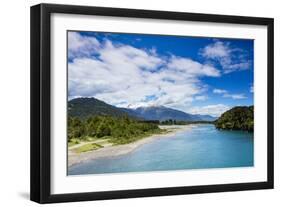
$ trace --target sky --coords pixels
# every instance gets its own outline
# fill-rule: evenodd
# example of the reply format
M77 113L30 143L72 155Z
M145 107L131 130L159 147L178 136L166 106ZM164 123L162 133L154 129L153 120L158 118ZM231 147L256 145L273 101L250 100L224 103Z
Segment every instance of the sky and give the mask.
M165 106L189 113L215 116L217 117L227 110L235 106L253 105L253 96L254 56L253 52L254 46L254 40L246 39L235 39L204 37L171 36L165 35L131 34L96 32L84 32L68 31L68 99L83 97L94 97L114 106L132 108L152 106Z

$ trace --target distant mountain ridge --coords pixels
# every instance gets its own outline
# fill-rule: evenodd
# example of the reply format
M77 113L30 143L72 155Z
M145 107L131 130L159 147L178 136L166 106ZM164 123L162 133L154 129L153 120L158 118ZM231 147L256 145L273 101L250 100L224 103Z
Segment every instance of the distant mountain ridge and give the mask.
M150 107L140 107L133 110L136 112L137 112L138 116L143 118L147 120L156 120L163 121L171 119L173 120L182 121L207 121L200 116L202 115L195 115L183 112L183 111L178 110L162 106L154 106Z
M91 116L104 115L108 115L115 116L119 117L128 115L129 117L137 119L166 121L170 119L180 121L213 121L217 118L207 115L201 115L197 114L195 115L191 114L178 110L162 106L140 107L135 109L127 108L119 108L106 103L95 98L76 98L68 101L68 114L71 116L78 117L84 119Z
M198 119L201 119L203 121L214 121L219 117L214 117L210 115L205 115L195 114L194 116L198 117Z

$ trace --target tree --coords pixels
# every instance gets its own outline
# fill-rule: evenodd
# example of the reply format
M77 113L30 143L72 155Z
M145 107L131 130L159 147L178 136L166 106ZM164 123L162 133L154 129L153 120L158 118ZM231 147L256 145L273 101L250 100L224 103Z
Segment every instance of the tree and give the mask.
M220 118L215 121L215 124L216 128L221 129L241 130L253 131L254 127L254 107L252 106L248 107L235 107L229 110L222 114Z

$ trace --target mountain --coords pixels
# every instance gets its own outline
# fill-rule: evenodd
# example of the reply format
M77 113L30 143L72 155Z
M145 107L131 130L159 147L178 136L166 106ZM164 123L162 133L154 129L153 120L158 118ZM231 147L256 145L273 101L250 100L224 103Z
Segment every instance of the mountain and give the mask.
M174 109L162 106L154 106L150 107L140 107L135 109L134 111L137 112L138 116L143 118L147 120L156 120L163 121L171 119L173 120L182 121L212 121L216 119L216 118L210 116L200 115L195 115L187 113Z
M76 117L84 119L91 116L104 115L108 115L116 117L120 117L128 115L126 112L121 109L94 98L77 98L69 101L68 102L68 115L74 117Z
M195 115L191 114L178 110L162 106L140 107L135 109L127 108L119 108L106 103L95 98L77 98L69 101L68 104L68 112L69 116L78 117L84 119L91 116L104 115L108 115L116 117L128 116L135 119L154 120L164 121L170 119L180 121L213 121L217 118L207 115L198 115L200 114Z
M244 106L239 106L231 109L223 113L215 122L215 124L216 128L220 129L235 130L240 130L253 131L254 129L254 106L248 106L250 107Z
M127 116L138 118L136 119L144 120L145 118L134 109L128 108L118 108L129 115Z
M209 115L205 115L195 114L197 115L193 115L195 116L199 119L197 120L206 121L214 121L219 117L214 117Z

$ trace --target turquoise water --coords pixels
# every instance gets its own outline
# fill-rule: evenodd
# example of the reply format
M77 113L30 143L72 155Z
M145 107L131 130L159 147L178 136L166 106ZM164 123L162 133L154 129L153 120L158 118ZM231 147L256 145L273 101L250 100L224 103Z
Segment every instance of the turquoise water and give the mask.
M159 171L191 169L220 168L253 166L253 133L251 133L240 131L225 131L217 130L212 124L201 124L191 130L180 132L170 138L165 138L154 140L141 146L132 152L124 155L108 158L102 158L75 165L69 168L68 174L71 175L108 173L133 172L154 171Z

